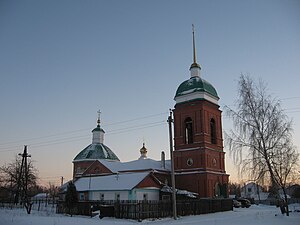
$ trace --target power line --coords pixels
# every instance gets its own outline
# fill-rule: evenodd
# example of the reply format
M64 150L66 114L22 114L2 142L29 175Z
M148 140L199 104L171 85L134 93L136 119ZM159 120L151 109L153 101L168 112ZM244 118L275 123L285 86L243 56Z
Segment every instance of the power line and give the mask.
M8 142L4 143L0 143L0 152L18 151L23 144L16 144L17 143L22 143L34 140L38 140L45 139L53 137L69 135L72 134L89 130L93 128L83 128L85 129L80 129L72 131L62 132L60 133L43 136L26 139ZM73 141L79 141L88 138L89 134L80 135L67 137L62 137L57 139L41 141L36 143L34 142L29 144L31 148L35 148L53 145L61 144ZM145 129L149 128L163 125L166 121L155 121L157 122L146 123L138 125L121 128L107 131L106 135L112 135L117 134L134 131L136 130ZM135 121L156 117L167 114L169 112L162 112L164 113L159 113L135 118L131 119L108 124L104 125L107 127L114 125L123 124ZM294 113L299 112L300 107L284 109L288 113ZM289 98L283 98L286 99L295 99L300 97L291 97ZM223 116L223 119L228 119L228 116ZM10 144L14 144L15 145L10 145ZM10 146L4 146L8 145Z
M288 100L300 99L300 96L292 96L294 97L289 97L278 99L279 101ZM222 107L227 106L227 107L232 106L236 106L233 104L222 104Z
M13 144L20 143L26 143L33 140L36 140L49 138L57 136L62 136L62 135L75 133L90 130L94 129L90 127L89 128L85 128L77 130L71 131L69 131L43 136L31 138L18 140L17 141L13 141L2 143L0 143L0 146ZM134 121L136 121L151 118L156 117L162 115L166 115L167 113L168 112L164 112L162 113L152 114L150 115L139 117L132 119L121 121L116 122L107 124L105 124L105 127L108 127L114 125L122 124ZM17 146L19 146L18 144ZM0 148L1 150L1 146Z
M134 129L125 130L125 128L123 131L119 131L114 133L110 133L107 135L111 135L123 133L133 131L144 129L150 128L158 126L165 125L165 121L161 121L161 122L152 123L152 125L142 127L138 127Z
M76 133L81 131L85 131L89 129L89 130L93 128L83 128L85 129L73 130L75 131L70 131L54 134L49 135L45 136L36 137L32 138L25 139L14 141L12 141L4 143L0 143L0 146L9 144L18 143L22 143L34 140L43 139L52 137L59 136L66 134Z
M89 135L85 134L85 135L76 136L64 138L54 139L56 140L43 141L35 143L31 143L28 145L32 148L31 149L53 145L65 143L73 141L77 141L82 140L88 138ZM146 123L138 125L123 128L112 130L107 132L107 135L112 135L127 132L154 127L159 126L165 123L165 121L155 121L157 122ZM13 145L15 146L1 147L0 148L1 149L6 149L0 151L1 152L17 151L16 147L21 147L18 145Z
M114 123L105 124L105 126L109 126L119 124L126 123L139 120L146 119L159 116L162 115L166 115L168 114L167 110L166 112L155 114L150 115L136 118L123 121L114 122Z
M285 100L298 99L300 98L300 96L293 96L295 97L290 97L279 99L281 100Z

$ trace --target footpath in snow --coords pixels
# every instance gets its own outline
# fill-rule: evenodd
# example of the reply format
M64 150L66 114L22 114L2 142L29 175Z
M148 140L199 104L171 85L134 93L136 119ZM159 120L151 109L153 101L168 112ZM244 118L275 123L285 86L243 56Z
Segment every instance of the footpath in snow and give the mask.
M71 216L50 213L33 210L31 214L27 216L25 209L10 209L0 208L0 225L93 225L97 224L114 225L146 224L155 225L171 224L178 225L182 224L187 225L201 224L210 225L231 225L235 224L244 225L300 225L300 212L293 212L296 210L300 211L300 204L294 204L289 206L291 212L289 217L281 215L280 210L274 206L258 205L253 205L249 208L236 208L232 211L192 216L181 217L176 220L169 218L150 220L145 220L141 222L136 221L111 218L104 218L101 220L97 217L92 218L88 217L78 216L69 217Z

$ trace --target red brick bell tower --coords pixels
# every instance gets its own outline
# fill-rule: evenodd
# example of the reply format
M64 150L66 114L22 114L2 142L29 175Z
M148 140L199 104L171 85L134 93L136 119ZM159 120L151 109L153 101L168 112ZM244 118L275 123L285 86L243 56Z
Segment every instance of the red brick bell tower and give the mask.
M175 144L174 157L174 165L176 177L176 188L183 189L198 193L200 197L227 197L227 189L229 176L225 171L225 154L223 150L222 127L222 123L221 112L218 103L219 98L215 89L211 84L200 77L201 66L196 61L196 56L194 34L193 29L193 57L194 61L190 68L191 77L179 85L174 99L176 102L174 111L174 140Z

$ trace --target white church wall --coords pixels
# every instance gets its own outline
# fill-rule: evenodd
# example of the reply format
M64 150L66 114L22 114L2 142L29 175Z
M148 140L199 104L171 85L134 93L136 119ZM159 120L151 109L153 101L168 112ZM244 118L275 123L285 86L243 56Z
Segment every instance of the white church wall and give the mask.
M129 191L94 191L89 193L89 200L129 200L128 195L129 197Z
M130 191L91 191L89 194L89 200L95 200L93 201L104 200L131 200L159 200L159 189L134 189Z

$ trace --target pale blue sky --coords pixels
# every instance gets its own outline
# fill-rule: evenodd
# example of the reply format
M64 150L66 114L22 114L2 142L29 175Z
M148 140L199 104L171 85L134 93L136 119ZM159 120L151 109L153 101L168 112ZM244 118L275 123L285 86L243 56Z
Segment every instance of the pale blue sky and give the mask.
M189 67L192 62L192 43L191 24L195 23L196 35L197 59L202 67L202 77L214 85L220 97L220 106L233 105L237 91L237 81L241 73L249 74L255 78L261 78L268 83L270 93L281 99L288 116L294 120L295 144L300 148L300 88L300 1L295 0L233 1L212 0L204 1L169 1L159 0L153 1L127 0L96 1L32 0L23 1L1 0L0 6L0 165L10 162L18 152L22 152L24 143L29 145L28 149L40 172L41 182L59 182L60 176L70 179L72 172L72 158L91 142L91 131L96 125L97 110L101 109L102 126L106 132L105 143L124 161L137 159L144 139L149 157L159 159L161 150L169 151L167 121L168 109L174 107L174 94L180 83L189 78ZM230 121L224 116L223 123L224 130L230 129ZM231 162L227 159L227 172L234 175L234 169L230 166Z

